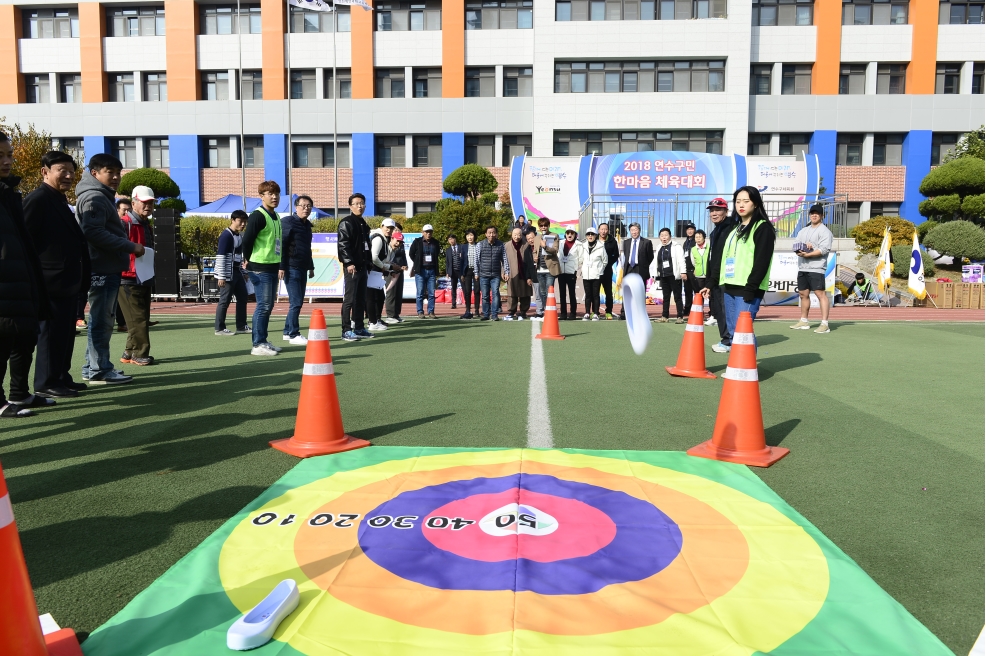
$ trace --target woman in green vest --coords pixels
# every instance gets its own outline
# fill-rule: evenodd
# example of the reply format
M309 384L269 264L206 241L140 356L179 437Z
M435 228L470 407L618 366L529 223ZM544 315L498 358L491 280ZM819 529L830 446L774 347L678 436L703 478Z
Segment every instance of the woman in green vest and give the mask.
M710 251L706 242L706 234L704 230L698 229L694 235L695 245L691 248L686 261L689 280L693 294L698 294L706 285L706 279L708 272L708 262Z

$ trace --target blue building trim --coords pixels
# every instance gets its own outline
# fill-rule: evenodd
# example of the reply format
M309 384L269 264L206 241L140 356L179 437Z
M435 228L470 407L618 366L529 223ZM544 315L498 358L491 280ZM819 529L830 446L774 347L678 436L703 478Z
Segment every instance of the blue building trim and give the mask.
M87 162L92 156L98 154L111 154L110 139L103 136L85 136L83 140L84 154Z
M366 197L365 215L371 216L375 214L375 135L371 133L352 133L352 161L353 191L361 193Z
M920 184L931 168L932 131L924 130L915 130L910 132L905 136L902 148L902 163L906 168L905 179L904 200L900 208L900 216L916 224L924 222L925 218L918 213L919 203L926 198L919 192Z
M288 160L287 145L287 136L283 134L264 134L264 170L265 180L272 180L278 183L284 195L295 190L288 190L287 178ZM256 190L247 189L248 196L256 195Z
M746 157L738 154L734 154L735 174L736 177L735 184L736 189L747 185L747 170Z
M819 184L819 161L817 155L811 154L806 154L805 158L807 183L806 181L806 193L810 196L817 195Z
M512 211L515 216L522 214L526 215L528 222L535 218L532 214L527 212L523 204L522 180L523 167L525 156L523 155L513 157L510 163L509 192Z
M442 134L442 177L443 181L451 172L465 164L465 134L461 132L446 132ZM443 198L451 196L443 191Z
M181 191L180 195L189 209L201 206L201 182L200 171L203 164L202 151L198 135L169 135L169 154L170 158L169 175L176 183Z
M809 144L809 155L817 155L817 173L821 180L821 186L825 187L827 195L835 192L836 179L837 145L837 131L831 130L816 130L811 137Z

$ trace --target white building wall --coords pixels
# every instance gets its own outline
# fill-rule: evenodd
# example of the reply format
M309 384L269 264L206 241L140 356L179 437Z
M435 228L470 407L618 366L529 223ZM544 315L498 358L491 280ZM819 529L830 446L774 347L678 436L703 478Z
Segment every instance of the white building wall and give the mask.
M81 69L80 46L80 38L60 38L56 39L18 39L19 57L19 67L21 73L43 73L47 72L70 73L79 73Z
M465 66L492 66L496 65L513 66L530 66L534 60L535 29L500 29L496 30L466 30L465 35Z
M107 37L103 39L103 70L109 72L120 72L140 70L145 71L166 71L166 36L143 36L141 37Z
M374 36L374 66L381 67L440 67L442 63L442 31L403 31L397 32L375 31Z
M242 64L244 69L262 69L262 38L260 34L245 34L241 36L235 35L197 35L197 69L202 70L225 70L238 68L240 60L240 39L242 39Z
M751 33L751 62L758 63L773 63L777 62L788 63L810 63L816 60L816 50L817 28L813 26L775 26L773 27L753 27Z
M986 54L986 26L981 25L939 25L937 47L937 61L947 62L966 61L983 61Z
M324 68L331 69L333 56L333 42L332 33L293 33L285 36L286 44L286 52L290 52L290 63L292 68ZM337 68L351 68L351 36L349 32L341 32L336 35L335 53L337 58L336 63Z
M911 50L913 29L911 25L847 25L842 27L841 52L841 62L909 62L911 58Z

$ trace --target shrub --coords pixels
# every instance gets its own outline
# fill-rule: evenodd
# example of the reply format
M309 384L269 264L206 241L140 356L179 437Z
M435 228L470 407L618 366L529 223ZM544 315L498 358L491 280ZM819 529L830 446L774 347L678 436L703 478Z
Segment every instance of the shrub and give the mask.
M935 197L919 202L919 212L922 216L933 217L940 217L941 220L951 220L957 213L961 211L962 201L961 197L957 194L952 194Z
M968 258L972 260L982 260L986 254L986 233L983 229L967 221L952 221L940 225L930 230L925 238L924 243L927 248L935 250L942 254L951 256L955 258Z
M324 218L313 221L313 233L333 233L337 232L339 220L332 218Z
M944 162L948 162L963 157L973 157L982 160L986 159L986 127L982 126L977 130L971 131L963 135L959 140L955 148L945 155Z
M889 224L891 231L892 243L906 243L910 244L913 238L914 224L900 217L894 216L878 216L861 223L854 227L850 232L850 236L855 239L858 250L862 253L878 254L881 244L885 227Z
M962 200L961 211L963 215L972 220L982 223L986 217L986 208L984 208L984 201L986 197L982 194L967 196Z
M911 259L911 245L903 244L892 246L892 255L894 266L893 277L900 278L907 278L909 274L909 270ZM933 275L935 271L933 260L927 253L922 251L921 253L924 276L927 278Z
M165 198L157 205L159 208L172 209L179 215L183 215L187 209L186 204L181 198Z
M923 216L934 217L941 221L961 219L982 221L982 201L970 200L968 206L965 203L967 198L982 198L986 184L986 173L983 160L970 156L954 159L931 171L922 181L919 190L930 199L919 204L919 211Z
M490 171L484 167L477 164L465 164L450 173L443 182L443 188L446 193L464 198L468 200L474 200L483 194L495 191L498 185L497 181Z
M918 233L919 243L923 244L925 237L930 230L939 225L939 223L935 221L931 220L927 220L922 223L917 225L917 229Z
M179 237L179 250L190 258L198 258L204 256L216 256L219 237L223 230L229 226L229 220L224 218L193 216L184 216L180 222Z
M158 198L174 198L180 196L180 189L167 173L153 168L140 168L129 172L122 177L118 190L118 195L130 196L134 187L143 185L150 187Z

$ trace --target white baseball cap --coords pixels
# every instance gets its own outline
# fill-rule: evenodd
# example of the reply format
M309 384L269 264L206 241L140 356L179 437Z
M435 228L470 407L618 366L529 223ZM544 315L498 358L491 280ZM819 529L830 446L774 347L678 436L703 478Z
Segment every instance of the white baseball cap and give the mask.
M590 226L590 227L586 229L585 233L586 235L591 234L598 234L596 228Z
M154 200L156 199L154 192L150 187L141 185L133 188L131 195L132 199L138 200L144 202Z
M396 222L389 218L385 218L381 223L382 228L383 227L396 227Z
M422 232L426 232L433 231L433 226L430 224L425 224L422 229Z

